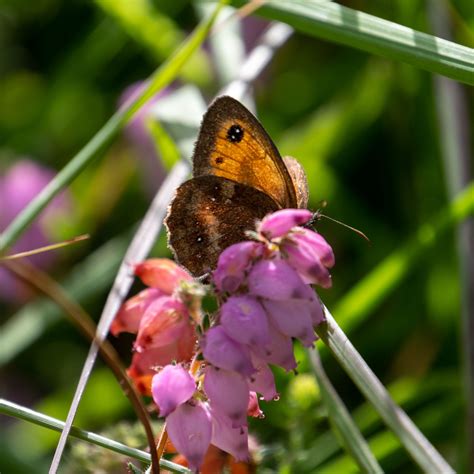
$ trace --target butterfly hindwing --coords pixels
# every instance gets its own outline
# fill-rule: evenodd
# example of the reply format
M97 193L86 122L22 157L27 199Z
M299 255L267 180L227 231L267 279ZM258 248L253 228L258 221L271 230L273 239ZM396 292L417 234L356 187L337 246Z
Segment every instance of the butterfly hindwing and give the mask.
M178 262L185 267L195 276L200 276L215 268L219 254L228 246L246 239L245 230L254 230L256 220L262 218L267 214L280 208L270 196L252 187L220 177L210 175L196 177L186 182L179 187L176 195L170 207L165 223L168 229L169 243Z

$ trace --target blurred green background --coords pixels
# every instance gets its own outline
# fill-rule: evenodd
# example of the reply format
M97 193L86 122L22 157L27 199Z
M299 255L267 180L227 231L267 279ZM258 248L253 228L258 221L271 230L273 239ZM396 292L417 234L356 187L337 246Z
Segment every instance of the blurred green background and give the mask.
M282 153L298 157L308 173L313 210L322 199L328 202L326 213L362 230L370 237L371 245L346 229L324 220L317 227L335 249L337 264L333 271L333 288L320 293L337 320L339 307L349 331L351 311L367 304L356 299L341 307L344 296L387 257L411 238L422 224L436 220L439 210L449 203L433 75L412 67L296 33L277 53L254 87L258 116ZM201 8L187 0L162 1L4 0L0 4L0 176L0 220L17 197L14 186L6 193L5 181L11 168L26 159L55 171L60 170L116 110L127 88L145 79L173 51L201 18ZM358 350L426 435L459 472L466 469L460 327L461 301L455 229L450 229L421 251L400 283L389 286L381 301L364 309L348 334ZM144 127L137 132L131 125L114 144L69 187L65 201L37 229L49 242L88 232L91 240L59 251L45 265L49 272L70 291L94 318L98 317L135 224L141 219L166 170ZM46 303L0 274L0 284L9 289L0 302L0 396L64 420L89 346L53 305ZM346 457L330 427L304 352L298 347L299 376L277 372L281 401L262 405L267 418L251 422L261 458L260 472L357 472L355 464ZM386 472L418 472L404 450L385 428L326 350L322 350L323 361L331 379L358 422ZM46 472L58 434L1 416L0 421L0 469L1 473ZM95 432L127 419L133 422L133 412L111 373L99 361L81 403L76 425ZM347 6L432 34L431 3L414 0L369 1L344 1ZM208 102L225 83L208 46L193 57L172 87L190 83L199 88ZM474 6L470 0L442 2L446 9L445 21L453 28L453 41L472 47L474 43ZM249 49L266 25L255 17L244 20L240 34ZM74 464L79 450L67 452L63 472L81 472ZM130 339L112 340L126 362L130 357ZM474 102L473 88L463 87L463 102L472 118ZM154 255L169 256L163 235L155 247ZM474 127L463 115L471 147ZM82 472L98 472L103 456L97 456L97 465Z

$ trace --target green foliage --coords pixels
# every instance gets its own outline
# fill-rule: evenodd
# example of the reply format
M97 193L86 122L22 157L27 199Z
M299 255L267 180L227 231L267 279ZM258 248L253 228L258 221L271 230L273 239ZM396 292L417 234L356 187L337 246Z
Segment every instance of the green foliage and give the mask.
M317 209L321 200L328 200L327 214L363 230L371 239L370 246L348 230L323 220L317 226L335 249L337 264L333 272L334 288L320 294L361 354L403 408L458 472L467 472L463 421L463 386L459 375L461 366L460 320L462 286L457 255L455 226L473 214L474 192L473 184L451 202L442 158L443 148L432 71L470 84L474 83L474 14L471 1L447 1L453 35L452 42L433 37L426 2L402 0L391 2L344 2L272 0L257 13L265 18L286 21L297 30L293 37L275 55L268 69L254 85L258 116L283 153L300 159L308 174L312 209ZM208 33L204 27L185 49L175 50L203 15L200 2L176 1L17 2L9 0L0 6L0 173L24 155L61 172L46 193L32 203L0 238L2 250L8 247L34 222L53 196L67 187L73 204L67 220L49 232L64 239L88 231L91 241L61 251L52 275L95 317L99 314L131 236L166 171L177 158L179 148L162 124L150 119L147 123L154 155L151 169L141 148L130 140L129 120L145 100L168 84L193 83L209 98L218 93L219 80L213 54L206 48L197 49ZM0 364L2 368L1 396L64 420L88 345L68 324L54 304L32 296L26 304L0 302ZM276 372L280 401L261 405L267 418L250 423L262 456L261 472L356 472L357 466L331 428L330 412L311 374L306 354L298 348L299 375ZM384 472L416 472L412 459L325 350L322 354L326 372ZM0 472L45 472L58 434L15 420L0 432ZM131 410L109 373L102 368L95 372L77 418L77 426L96 431L131 416ZM131 108L117 112L118 99L130 84L152 77L148 91ZM126 362L131 357L128 338L112 340ZM464 103L470 115L474 115L472 89L464 89ZM163 235L152 255L169 256ZM473 123L464 120L472 147ZM91 458L100 457L104 450L98 447Z

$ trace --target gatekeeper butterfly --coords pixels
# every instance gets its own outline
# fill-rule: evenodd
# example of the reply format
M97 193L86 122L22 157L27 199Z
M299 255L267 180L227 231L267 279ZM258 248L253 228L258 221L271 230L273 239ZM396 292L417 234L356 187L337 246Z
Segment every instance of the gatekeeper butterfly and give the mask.
M307 208L308 190L305 173L297 161L290 157L282 158L273 142L256 117L239 102L227 95L216 99L209 107L203 118L193 156L193 177L178 188L169 208L165 223L168 229L169 243L177 261L197 277L213 269L222 250L233 244L246 239L245 231L254 229L256 220L261 219L267 214L283 208Z

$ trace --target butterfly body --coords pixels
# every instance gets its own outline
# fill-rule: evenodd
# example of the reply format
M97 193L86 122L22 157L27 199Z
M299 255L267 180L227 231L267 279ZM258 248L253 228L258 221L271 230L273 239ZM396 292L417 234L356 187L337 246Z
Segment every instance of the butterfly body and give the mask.
M246 239L245 231L254 229L255 221L281 208L307 207L307 186L305 176L299 164L292 158L282 159L276 147L260 123L244 106L234 99L224 96L213 102L204 116L193 156L193 177L179 187L169 209L165 223L168 229L169 244L178 262L196 276L202 275L215 267L220 252L230 245Z

